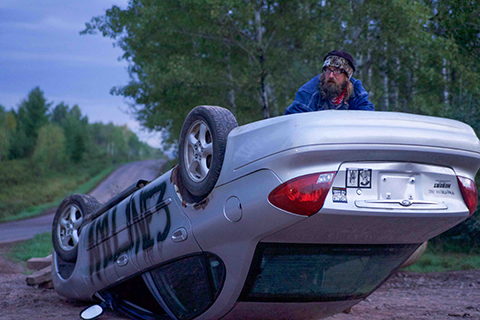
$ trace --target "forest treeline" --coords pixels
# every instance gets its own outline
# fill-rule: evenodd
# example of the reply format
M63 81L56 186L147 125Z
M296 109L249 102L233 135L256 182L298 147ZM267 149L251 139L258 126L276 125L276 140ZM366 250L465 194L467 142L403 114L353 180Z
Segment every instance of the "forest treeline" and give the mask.
M164 133L164 143L176 143L185 116L196 105L207 104L224 106L232 111L240 124L280 115L293 100L295 93L300 86L320 73L325 54L335 49L346 50L354 56L356 63L355 78L361 79L377 110L406 112L452 118L467 122L478 131L480 127L480 2L468 0L334 0L162 0L133 0L124 9L114 5L103 16L95 17L87 23L83 34L101 34L112 39L124 52L123 58L129 62L130 82L111 90L115 94L133 99L136 103L133 110L140 122L150 128Z
M377 110L405 112L451 118L465 122L480 132L480 1L467 0L254 0L131 0L125 8L114 6L107 10L104 15L92 18L81 34L101 34L112 39L124 52L122 58L129 62L130 83L112 89L112 93L133 99L136 103L132 110L142 124L151 129L163 132L163 143L176 145L185 116L196 105L218 105L231 109L240 124L280 115L293 100L296 91L304 83L320 73L325 54L335 49L346 50L354 56L356 63L355 78L361 79ZM474 216L436 240L464 251L475 250L480 251L480 216L477 210Z
M78 105L70 107L62 102L54 106L48 102L40 88L36 87L29 92L27 97L20 102L17 110L12 109L8 111L0 104L0 182L8 184L19 183L26 178L17 171L25 171L25 166L30 174L41 176L51 171L63 171L82 162L97 161L103 158L105 164L116 162L122 162L151 157L156 151L145 143L141 142L136 135L125 126L117 126L113 124L89 123L88 117L83 115Z
M47 102L43 91L38 86L29 92L26 98L20 101L17 109L6 110L4 106L0 105L0 221L20 215L24 218L42 212L37 206L48 204L55 206L61 199L100 174L108 174L117 164L149 158L158 158L163 156L159 149L155 149L140 141L136 135L125 126L117 126L113 124L89 123L88 117L82 114L79 105L69 106L62 102L54 106L52 102Z

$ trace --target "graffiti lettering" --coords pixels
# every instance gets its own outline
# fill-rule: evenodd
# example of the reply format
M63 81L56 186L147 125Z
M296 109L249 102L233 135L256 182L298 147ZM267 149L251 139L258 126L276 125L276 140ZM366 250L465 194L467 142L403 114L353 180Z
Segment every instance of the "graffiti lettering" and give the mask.
M130 198L126 206L121 206L117 205L105 213L90 224L87 232L89 257L90 263L89 270L91 276L95 275L98 280L102 280L101 270L106 268L114 263L122 253L132 251L130 256L137 255L143 251L145 260L147 259L152 248L156 242L163 242L168 235L171 225L170 211L168 205L172 201L169 199L164 200L167 185L165 181L156 185L152 184L133 194ZM164 215L165 223L154 236L150 233L154 230L151 225L154 214L159 215ZM117 226L117 217L121 217L123 214L126 219L126 225ZM128 236L128 245L119 246L119 237ZM123 213L119 208L125 208Z

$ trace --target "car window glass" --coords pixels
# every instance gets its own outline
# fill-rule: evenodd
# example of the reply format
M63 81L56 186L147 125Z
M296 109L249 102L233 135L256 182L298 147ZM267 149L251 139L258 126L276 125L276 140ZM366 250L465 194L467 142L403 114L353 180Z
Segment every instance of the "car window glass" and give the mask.
M198 255L181 259L150 271L150 278L153 282L162 301L178 319L190 319L206 310L213 302L218 295L223 283L225 272L224 266L220 259L212 255Z
M260 244L257 249L254 261L241 297L242 301L297 301L301 302L312 301L331 301L349 299L359 299L367 296L396 270L398 266L412 254L419 244L399 245L299 245L284 244Z

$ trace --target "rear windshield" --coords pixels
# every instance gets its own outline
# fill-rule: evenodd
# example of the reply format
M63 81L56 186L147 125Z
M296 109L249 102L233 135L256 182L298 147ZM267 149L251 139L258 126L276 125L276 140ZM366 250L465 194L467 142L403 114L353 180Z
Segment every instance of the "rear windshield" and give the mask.
M250 271L240 299L244 301L287 302L330 301L365 298L394 273L397 269L415 250L421 244L383 245L308 245L286 244L260 243L257 247Z

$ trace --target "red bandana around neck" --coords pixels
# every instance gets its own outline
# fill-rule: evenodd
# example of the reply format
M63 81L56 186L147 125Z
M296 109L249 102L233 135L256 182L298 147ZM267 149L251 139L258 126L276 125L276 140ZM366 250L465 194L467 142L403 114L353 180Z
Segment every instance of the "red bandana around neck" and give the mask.
M346 93L346 89L344 89L341 95L335 98L331 99L331 102L336 106L342 103L345 95Z

